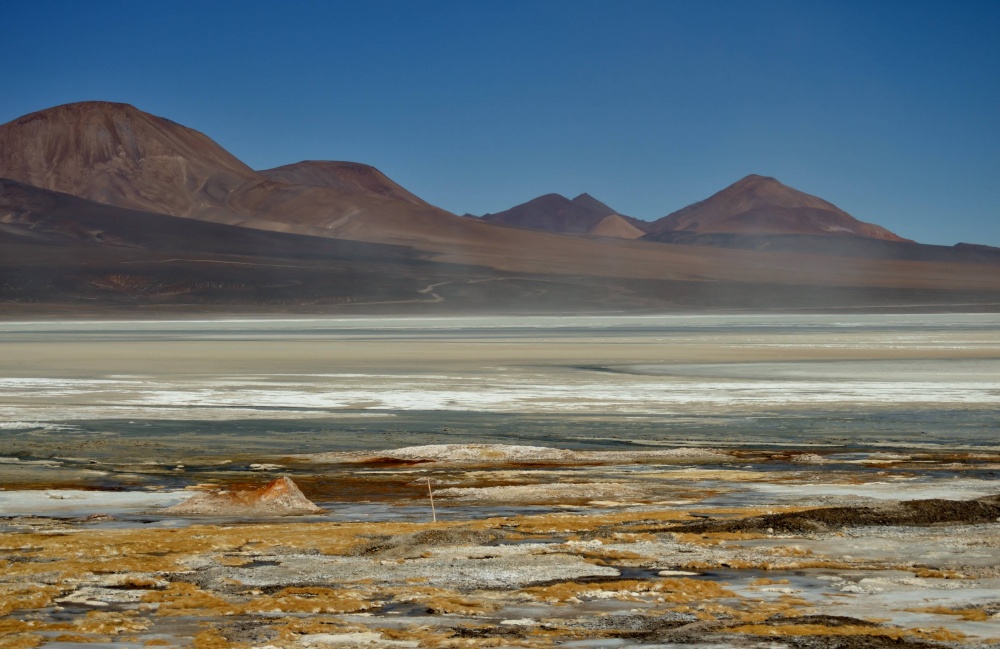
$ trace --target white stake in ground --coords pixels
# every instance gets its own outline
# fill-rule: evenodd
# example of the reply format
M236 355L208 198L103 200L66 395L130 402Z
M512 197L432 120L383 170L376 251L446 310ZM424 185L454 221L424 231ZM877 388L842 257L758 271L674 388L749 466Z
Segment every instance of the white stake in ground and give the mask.
M428 491L430 499L430 503L432 512L432 522L436 523L436 513L433 499L433 495L431 487L431 480L429 476L427 480Z

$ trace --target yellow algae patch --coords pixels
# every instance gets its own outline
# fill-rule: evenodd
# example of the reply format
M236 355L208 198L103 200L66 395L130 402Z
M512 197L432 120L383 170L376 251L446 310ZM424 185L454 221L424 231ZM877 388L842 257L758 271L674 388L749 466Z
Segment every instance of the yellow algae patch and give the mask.
M609 537L597 538L604 544L623 544L647 542L655 542L660 539L654 534L647 532L631 533L633 532L615 532Z
M932 607L904 609L909 612L928 613L935 614L956 616L966 621L986 621L991 619L990 614L983 610L975 608L955 609L950 609L945 607L937 606Z
M476 597L470 594L461 594L447 589L427 587L419 588L394 588L385 590L386 594L392 595L395 602L414 603L426 606L429 613L438 614L450 614L479 615L494 611L500 608L500 603Z
M527 588L523 592L539 600L555 603L571 601L578 601L583 598L596 599L617 599L630 600L647 599L649 595L654 595L657 601L681 604L720 598L738 597L735 593L712 581L683 578L671 578L647 581L635 580L622 580L594 583L565 582L551 585Z
M929 630L874 627L865 625L854 625L830 626L819 624L786 624L780 625L753 624L727 628L728 632L767 636L877 636L897 639L908 637L926 640L947 641L962 641L966 636L960 632L941 628Z
M9 615L13 610L43 608L52 605L53 599L64 592L63 588L47 585L20 585L0 584L0 616Z
M780 585L788 584L791 582L787 579L774 580L769 578L764 577L753 580L750 584L752 586Z
M908 569L917 577L926 578L959 579L974 579L974 577L969 576L953 571L945 571L927 568L912 568Z
M362 593L352 590L341 590L322 587L288 587L270 596L257 598L245 605L245 613L265 613L280 612L293 613L334 614L358 612L371 608L371 604Z
M175 582L163 590L147 592L143 598L143 602L160 604L156 615L165 616L190 615L209 617L207 616L233 615L242 612L243 606L232 603L221 597L202 590L192 584L184 582Z
M694 545L710 546L719 545L727 541L732 541L751 540L765 538L770 538L765 534L741 532L714 532L696 533L672 532L673 537L676 542Z
M42 645L45 640L40 636L29 634L18 633L13 635L4 635L0 636L0 649L33 649Z
M73 629L79 633L109 635L117 635L128 632L141 631L148 628L148 622L138 617L135 612L118 612L90 611L81 618L73 621Z
M0 649L32 649L42 644L44 639L41 636L35 635L32 631L40 630L37 624L14 619L0 619Z
M367 627L356 624L347 624L337 618L318 616L278 618L270 622L268 627L277 633L276 641L292 643L298 645L299 638L303 635L357 632L368 631Z
M79 634L65 633L55 637L55 642L80 643L94 643L98 642L103 643L111 643L111 636L99 636Z
M591 531L597 528L632 523L647 523L660 527L665 523L680 523L694 519L685 512L674 510L656 510L654 511L642 511L588 514L547 514L512 518L506 521L490 520L495 527L501 524L516 526L517 531L526 534L564 533ZM643 531L640 524L635 531L639 532Z
M799 506L789 505L775 505L777 506L757 507L720 507L704 509L699 509L697 513L714 516L739 516L743 518L781 514L802 512L816 509L816 507Z
M693 481L715 481L748 482L763 481L774 482L776 477L773 472L738 469L685 468L672 471L655 472L642 474L644 479L661 479L686 483Z
M195 635L192 645L193 649L249 649L249 645L245 643L239 643L230 641L223 636L219 631L213 629L202 631Z

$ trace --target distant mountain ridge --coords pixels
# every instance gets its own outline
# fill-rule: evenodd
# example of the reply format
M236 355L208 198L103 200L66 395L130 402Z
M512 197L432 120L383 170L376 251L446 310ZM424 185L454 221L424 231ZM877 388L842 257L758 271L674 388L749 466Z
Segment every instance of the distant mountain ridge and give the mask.
M451 308L537 310L804 307L934 304L1000 308L1000 257L995 249L970 244L948 248L912 244L877 226L857 221L831 204L760 176L750 176L708 199L658 221L661 230L645 235L653 225L625 216L585 193L571 200L553 193L484 219L461 217L431 205L369 165L353 162L305 161L266 170L253 170L204 134L125 104L86 102L40 111L0 126L0 301L6 314L17 305L52 304L97 314L103 306L172 308L437 310Z
M764 248L765 241L751 241L746 237L788 236L828 236L903 242L907 240L879 226L860 221L827 201L789 187L770 177L751 174L704 200L681 209L651 223L624 216L585 193L571 200L557 194L547 194L499 213L482 215L481 219L493 224L552 232L605 236L693 245Z
M233 225L315 235L378 239L382 233L409 229L447 232L468 227L460 218L421 200L368 165L346 162L307 161L259 172L251 169L204 134L125 104L106 102L81 102L39 111L0 126L0 177L114 206Z

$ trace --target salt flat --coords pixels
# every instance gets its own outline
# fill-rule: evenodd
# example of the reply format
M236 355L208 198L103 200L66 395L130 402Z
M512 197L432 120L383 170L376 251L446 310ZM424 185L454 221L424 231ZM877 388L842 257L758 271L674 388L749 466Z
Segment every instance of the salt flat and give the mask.
M296 319L0 323L0 595L0 630L20 646L163 640L172 646L306 647L364 640L374 646L548 646L554 641L582 646L770 646L804 647L986 644L1000 638L998 523L991 516L1000 484L1000 316L942 315L666 316ZM261 484L286 474L326 512L295 521L169 516L157 511L194 493ZM796 516L808 509L841 508L836 523L782 523L772 532L754 516ZM920 520L892 518L894 502L923 499L930 504ZM687 528L745 520L754 533ZM428 488L436 494L438 523L429 522Z

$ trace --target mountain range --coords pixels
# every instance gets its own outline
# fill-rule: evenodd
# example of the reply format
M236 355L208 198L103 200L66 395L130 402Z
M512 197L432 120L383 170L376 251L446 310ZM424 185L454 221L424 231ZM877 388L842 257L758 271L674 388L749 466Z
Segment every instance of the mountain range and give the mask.
M455 215L426 202L367 164L310 160L266 170L253 170L204 134L121 103L82 102L39 111L0 126L0 306L5 312L210 311L297 311L644 310L727 308L953 308L994 309L1000 302L1000 250L984 246L928 246L911 242L878 226L858 221L832 204L763 176L751 175L700 202L650 223L626 216L585 193L572 199L549 193L503 212L476 218Z

